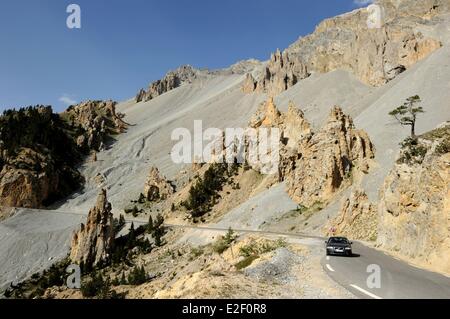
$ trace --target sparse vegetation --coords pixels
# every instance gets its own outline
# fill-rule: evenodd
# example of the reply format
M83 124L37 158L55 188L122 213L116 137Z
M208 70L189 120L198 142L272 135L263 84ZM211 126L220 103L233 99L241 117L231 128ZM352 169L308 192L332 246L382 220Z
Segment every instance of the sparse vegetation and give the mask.
M136 286L136 285L140 285L148 281L149 279L149 277L146 272L143 266L139 267L135 266L130 272L128 276L128 284Z
M66 269L70 262L68 259L65 259L51 266L48 270L44 270L41 274L34 274L30 279L19 284L15 286L11 285L11 287L6 290L4 294L6 298L25 298L29 299L42 297L46 289L53 287L59 287L65 285L65 279L67 276Z
M436 149L436 153L440 155L442 155L450 152L450 139L446 139L437 145Z
M232 243L236 240L236 236L231 228L230 227L225 236L221 236L213 245L213 251L219 254L221 254L230 247L231 247Z
M279 248L286 247L288 243L282 238L280 238L275 241L265 241L262 243L258 243L254 241L251 242L247 245L241 247L240 250L240 255L244 257L257 256L273 251Z
M282 218L290 218L303 217L304 220L308 220L313 214L321 210L325 207L325 204L321 202L318 201L313 203L310 208L303 205L298 205L297 209L291 211L285 214Z
M164 219L162 215L158 214L154 222L151 216L149 218L149 222L147 225L147 232L154 238L155 244L158 248L159 247L163 245L163 239L162 239L166 232L166 230L164 226Z
M126 224L124 216L121 213L118 219L114 218L114 230L115 234L117 234L123 229Z
M190 256L190 260L193 260L204 254L204 250L203 247L192 247L191 249Z
M253 255L246 257L235 265L235 266L237 270L241 270L249 266L253 263L253 261L259 258L259 256L257 255Z
M81 292L84 298L108 299L123 299L125 295L119 294L111 288L111 281L107 276L106 280L101 273L93 272L88 279L83 282L81 286Z
M416 139L408 137L400 144L401 148L401 154L396 163L403 164L421 164L426 154L428 149L423 145Z
M240 256L245 257L235 265L236 269L241 270L249 266L257 259L262 255L283 247L287 247L287 243L284 238L280 238L275 241L268 241L260 242L252 241L248 244L241 247L239 251Z
M184 202L182 204L189 212L193 218L197 218L201 217L210 211L211 209L216 203L219 198L218 192L220 192L229 178L235 174L238 168L239 164L233 164L229 165L224 163L213 163L206 171L203 178L199 177L196 182L189 191L189 198Z

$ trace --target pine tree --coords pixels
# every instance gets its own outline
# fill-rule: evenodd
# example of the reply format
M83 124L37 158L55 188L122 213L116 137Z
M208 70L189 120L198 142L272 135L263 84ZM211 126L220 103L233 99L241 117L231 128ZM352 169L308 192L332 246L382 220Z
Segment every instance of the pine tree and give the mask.
M417 95L409 97L404 104L395 109L388 114L392 116L403 126L411 126L411 138L416 139L415 129L416 127L416 122L418 114L424 113L424 109L420 106L417 105L422 102L420 97Z
M158 214L155 221L153 229L152 235L155 241L155 245L158 247L162 246L162 237L163 237L165 233L165 229L163 225L164 223L164 219L161 214Z
M134 223L132 223L130 227L130 228L128 236L127 244L128 248L133 248L135 246L136 238L136 232L134 227Z

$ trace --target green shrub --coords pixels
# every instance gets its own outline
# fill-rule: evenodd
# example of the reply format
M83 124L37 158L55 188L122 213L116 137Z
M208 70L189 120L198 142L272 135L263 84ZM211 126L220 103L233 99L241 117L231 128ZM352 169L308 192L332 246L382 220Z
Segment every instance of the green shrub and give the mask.
M259 258L259 256L257 255L252 255L247 257L246 257L235 265L236 269L241 270L249 266L253 263L253 261Z
M148 281L149 278L143 266L139 267L135 266L131 271L128 276L128 283L129 285L133 285L135 286L140 285Z

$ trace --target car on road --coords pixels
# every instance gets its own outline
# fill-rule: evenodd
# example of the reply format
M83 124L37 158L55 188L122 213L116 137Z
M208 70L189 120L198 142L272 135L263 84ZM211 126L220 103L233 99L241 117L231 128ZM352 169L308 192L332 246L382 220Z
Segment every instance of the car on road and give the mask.
M326 242L325 240L326 246L326 252L327 256L332 255L339 255L352 256L352 242L347 239L348 238L342 237L330 237Z

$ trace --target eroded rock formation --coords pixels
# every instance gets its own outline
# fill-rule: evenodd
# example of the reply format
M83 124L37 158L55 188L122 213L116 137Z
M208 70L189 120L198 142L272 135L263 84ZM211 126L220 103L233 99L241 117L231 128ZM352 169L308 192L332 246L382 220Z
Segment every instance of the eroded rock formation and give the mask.
M154 201L165 200L174 193L173 187L170 183L165 177L161 175L159 171L156 167L151 167L148 178L144 188L144 196L150 201Z
M149 101L153 99L158 96L170 91L178 87L183 84L192 82L196 78L199 71L188 65L185 65L173 71L168 72L163 79L152 82L147 90L141 89L138 93L135 98L136 102L144 102Z
M345 198L342 203L338 217L331 222L328 226L326 232L328 236L338 235L339 236L345 236L354 240L374 241L377 237L378 217L377 205L370 202L366 194L363 190L357 189L352 192L349 198ZM334 232L330 231L334 228Z
M117 102L111 101L87 101L70 107L61 115L68 120L71 126L78 129L79 133L76 139L77 145L86 151L91 150L99 151L104 148L107 138L112 134L116 134L124 132L128 125L122 119L123 115L116 113L116 108Z
M426 36L419 31L419 27L435 23L441 14L450 12L449 0L405 1L381 0L379 4L385 11L384 25L380 28L369 29L367 25L368 13L366 8L361 9L323 21L312 34L298 40L283 52L277 50L271 57L260 77L255 80L248 77L244 84L243 91L251 92L252 85L257 92L266 92L270 95L276 95L294 85L300 80L315 72L324 73L339 69L343 69L353 73L363 82L374 86L378 86L386 83L437 49L441 47L440 41Z
M330 200L347 179L351 183L351 177L353 173L368 173L370 160L374 157L374 148L368 136L364 131L355 129L352 119L343 113L341 108L337 107L333 108L324 127L316 133L312 132L311 125L305 120L303 112L291 102L286 113L279 112L271 97L267 102L262 104L250 121L249 126L256 129L265 128L278 128L280 132L279 155L279 166L278 173L280 181L286 181L289 195L297 202L307 207ZM260 171L261 167L254 164L256 161L249 162L255 170Z
M113 216L111 212L112 206L107 200L106 190L104 188L98 196L96 204L89 212L87 219L86 225L82 224L80 230L73 235L71 246L70 258L74 263L81 264L81 263L88 267L96 265L109 259L113 248L115 236L113 222Z
M285 177L288 187L288 192L295 201L307 207L317 203L327 202L341 187L346 179L350 178L352 173L368 171L370 159L374 158L374 148L368 136L364 131L355 129L352 119L343 113L339 107L334 107L331 112L326 123L323 128L309 139L302 142L299 154L293 164L293 172Z
M420 142L427 150L422 162L407 163L400 161L396 164L387 177L380 191L379 211L380 217L378 244L385 248L396 252L417 262L426 264L440 271L450 272L450 137L450 124L428 134L434 141L421 137Z

